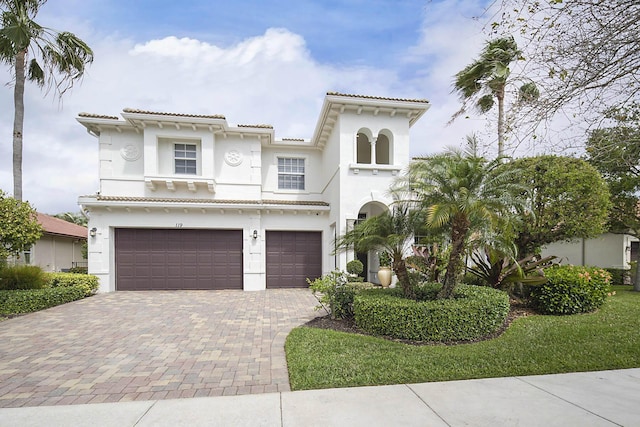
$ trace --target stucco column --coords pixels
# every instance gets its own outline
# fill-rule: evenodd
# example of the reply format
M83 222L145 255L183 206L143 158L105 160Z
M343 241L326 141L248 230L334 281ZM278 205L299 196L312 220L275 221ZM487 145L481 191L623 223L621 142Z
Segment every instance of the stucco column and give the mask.
M358 159L358 134L357 131L354 135L353 144L353 163L357 163Z
M377 137L373 137L370 144L371 148L371 164L375 164L377 163L376 154L376 147Z
M249 290L253 291L266 289L266 275L265 232L262 226L262 216L260 210L249 216L248 227L244 229L244 259L244 270L243 274L244 290ZM254 238L254 229L256 232Z

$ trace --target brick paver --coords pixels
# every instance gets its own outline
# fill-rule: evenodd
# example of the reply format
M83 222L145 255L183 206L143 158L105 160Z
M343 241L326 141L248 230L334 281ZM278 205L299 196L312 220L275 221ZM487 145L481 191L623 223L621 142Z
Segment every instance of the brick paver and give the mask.
M318 303L307 289L276 289L256 292L230 291L178 291L120 292L96 295L90 298L0 322L0 407L55 405L181 398L289 391L289 384L283 343L290 330L318 315L313 307Z

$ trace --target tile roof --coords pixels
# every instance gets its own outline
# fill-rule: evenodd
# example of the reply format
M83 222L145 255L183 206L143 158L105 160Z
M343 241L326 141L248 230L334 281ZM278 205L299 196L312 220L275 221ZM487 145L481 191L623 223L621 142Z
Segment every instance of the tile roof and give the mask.
M408 102L429 103L429 101L425 99L417 99L399 98L383 97L366 95L350 94L345 94L337 92L327 92L327 96L334 96L351 97L368 99L377 100L400 101Z
M260 128L273 129L273 126L268 124L239 124L236 126L246 128Z
M204 115L192 114L180 113L158 112L138 109L128 108L124 108L123 112L127 113L140 114L158 115L167 116L180 117L197 118L220 119L226 119L224 115Z
M87 239L88 231L86 227L74 224L58 218L38 212L37 215L38 221L41 225L45 233L55 235Z
M224 205L226 204L241 205L247 204L252 205L280 205L303 206L329 206L327 202L319 201L289 200L244 200L222 199L199 199L177 198L158 198L140 197L118 196L106 196L100 195L96 197L98 201L134 202L172 203L194 203L217 204Z
M119 117L115 116L107 115L94 114L92 113L82 112L77 115L81 117L94 118L104 119L115 120L119 120Z

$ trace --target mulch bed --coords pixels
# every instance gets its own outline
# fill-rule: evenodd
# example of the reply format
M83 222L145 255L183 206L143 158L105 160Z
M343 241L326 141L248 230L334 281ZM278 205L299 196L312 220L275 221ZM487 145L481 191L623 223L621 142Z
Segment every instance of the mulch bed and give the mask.
M518 318L537 314L534 310L518 301L512 301L510 311L505 322L501 328L492 334L474 340L443 342L416 341L399 339L390 337L378 336L391 341L414 345L453 345L464 344L483 341L496 338L503 334L514 320ZM333 319L328 315L320 317L317 317L306 323L305 326L323 329L329 329L341 332L351 333L363 335L372 335L356 327L355 319Z

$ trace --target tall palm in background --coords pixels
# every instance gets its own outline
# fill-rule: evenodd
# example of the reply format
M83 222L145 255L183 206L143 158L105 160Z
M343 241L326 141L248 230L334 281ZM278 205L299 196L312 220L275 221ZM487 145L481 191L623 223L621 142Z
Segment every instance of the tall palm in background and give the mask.
M14 79L14 103L13 160L14 198L22 201L22 164L24 113L24 92L26 80L32 81L42 88L52 89L61 97L75 82L83 76L86 65L93 61L93 52L87 44L70 32L62 32L41 26L33 20L46 0L0 0L1 23L0 36L0 59L13 67Z
M455 75L454 91L458 93L463 103L462 108L454 115L453 120L460 115L465 113L468 103L472 103L477 110L484 114L493 108L496 99L498 106L498 157L503 157L506 134L505 103L506 88L511 74L510 65L515 60L522 59L522 54L513 37L505 37L488 41L479 58L475 60ZM538 97L539 93L535 83L527 82L519 88L520 100L529 101Z
M449 231L451 250L448 261L443 285L438 298L451 298L463 266L463 261L470 235L475 232L490 233L505 229L505 225L511 221L515 207L524 207L524 199L519 196L526 190L514 178L518 171L501 167L501 158L489 161L470 152L451 150L445 153L415 160L410 164L407 178L410 182L412 189L427 215L427 226L436 229L444 228Z
M86 227L88 224L88 218L81 213L67 212L59 213L52 216L74 224L84 226Z

